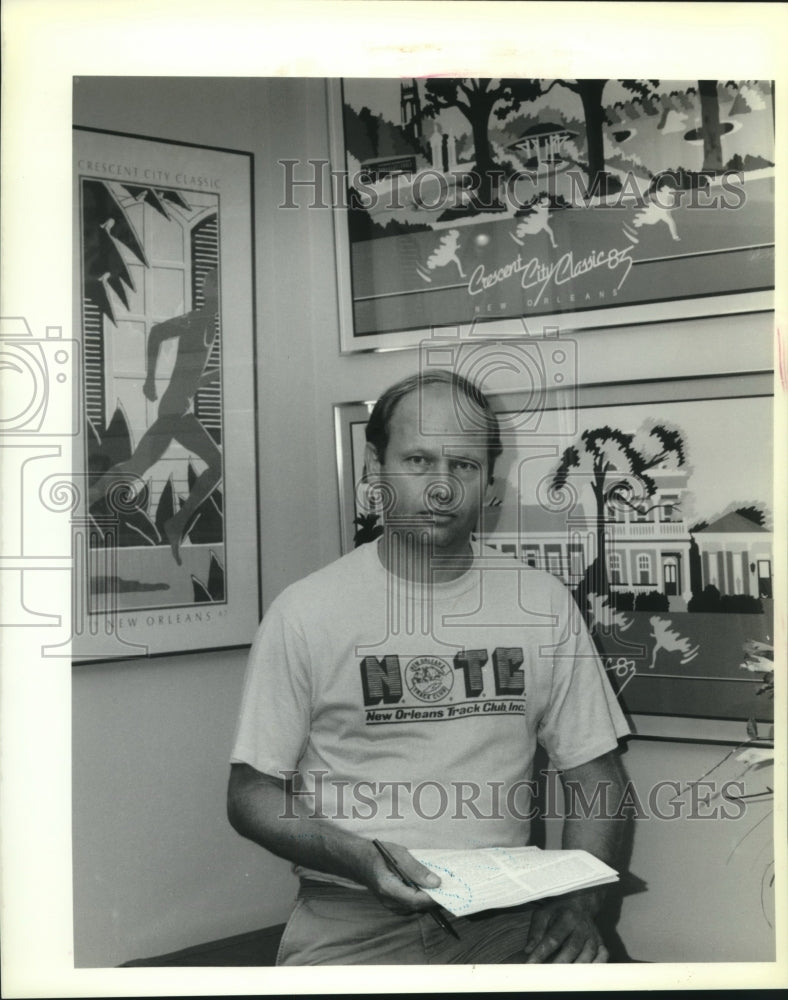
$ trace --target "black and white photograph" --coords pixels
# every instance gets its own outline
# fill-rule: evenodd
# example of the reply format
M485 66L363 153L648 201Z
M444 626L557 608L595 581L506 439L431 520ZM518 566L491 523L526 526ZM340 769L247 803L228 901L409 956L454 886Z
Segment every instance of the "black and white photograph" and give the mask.
M601 4L384 0L200 7L8 0L4 17L2 308L0 312L3 996L14 997L358 994L716 989L786 986L786 575L788 358L785 344L783 55L784 9L763 4Z

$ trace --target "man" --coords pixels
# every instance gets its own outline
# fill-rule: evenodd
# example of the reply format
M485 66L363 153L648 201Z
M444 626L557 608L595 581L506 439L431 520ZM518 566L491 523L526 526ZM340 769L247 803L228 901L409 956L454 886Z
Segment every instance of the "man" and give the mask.
M104 496L107 487L130 476L138 480L161 459L174 440L207 465L196 479L184 504L162 527L177 565L182 565L180 550L183 534L195 512L222 480L222 452L191 409L197 391L219 381L218 370L205 370L215 335L219 301L218 275L215 268L206 273L202 284L203 302L198 308L153 326L148 337L146 356L146 377L142 387L143 394L151 403L157 400L156 370L162 345L169 339L177 339L177 349L169 383L159 403L157 418L146 431L129 459L114 466L90 490L91 505Z
M436 371L404 380L385 392L374 408L367 429L367 470L383 508L384 535L289 588L270 607L252 648L228 792L228 815L237 831L295 864L302 887L279 949L278 964L565 962L605 961L607 955L593 918L602 898L598 890L562 896L533 905L450 919L461 940L448 936L425 912L435 905L423 888L437 887L439 878L409 853L424 847L522 846L528 842L530 810L520 795L529 780L537 739L544 744L566 787L578 787L590 802L602 782L613 804L623 791L623 772L614 752L627 727L569 593L556 578L510 559L485 557L471 540L501 446L498 424L487 399L474 385L453 373ZM623 831L620 820L576 815L564 822L563 847L586 849L614 866ZM372 841L379 838L417 888L410 888L389 871Z

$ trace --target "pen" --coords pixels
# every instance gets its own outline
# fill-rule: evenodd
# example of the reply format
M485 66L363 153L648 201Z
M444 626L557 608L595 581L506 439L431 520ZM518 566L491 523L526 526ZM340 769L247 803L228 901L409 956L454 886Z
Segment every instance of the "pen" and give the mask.
M399 877L406 886L417 890L422 889L415 882L403 873L392 856L387 850L377 839L373 839L373 843L390 871ZM444 916L435 909L430 909L427 912L442 929L459 940L459 935L454 928Z

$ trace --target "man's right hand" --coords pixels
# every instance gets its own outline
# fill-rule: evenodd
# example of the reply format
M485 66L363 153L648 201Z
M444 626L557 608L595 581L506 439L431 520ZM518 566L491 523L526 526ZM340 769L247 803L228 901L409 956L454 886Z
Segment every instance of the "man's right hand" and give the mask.
M151 401L156 401L158 397L156 389L155 381L147 378L142 387L142 391L146 398Z
M228 818L237 832L298 865L347 878L366 887L390 910L401 913L419 912L436 906L431 897L421 889L411 889L390 870L372 840L347 831L313 815L301 798L295 796L282 778L258 771L249 764L233 762L228 790ZM417 885L432 888L440 886L440 877L421 864L401 844L382 842L402 872Z
M384 860L371 841L367 841L364 851L364 862L359 878L386 907L396 913L406 913L422 911L436 906L435 901L425 892L420 889L409 888L397 875L390 871ZM418 885L429 888L437 888L440 884L440 877L416 860L406 848L391 842L383 842L383 846L387 849L404 875Z

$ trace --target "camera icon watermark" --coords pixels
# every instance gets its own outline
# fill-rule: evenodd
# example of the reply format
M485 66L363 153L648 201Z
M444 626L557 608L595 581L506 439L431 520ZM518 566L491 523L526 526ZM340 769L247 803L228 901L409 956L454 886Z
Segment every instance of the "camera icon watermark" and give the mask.
M80 394L80 343L64 336L61 326L47 326L43 337L34 335L25 317L1 317L0 322L0 454L4 471L4 544L0 564L0 587L3 597L0 627L17 630L16 639L26 646L26 654L70 659L78 651L75 645L86 636L91 638L91 655L108 658L146 653L144 645L129 643L117 634L114 625L115 609L108 598L99 615L91 614L89 561L100 562L106 576L113 572L117 556L115 537L118 518L114 508L104 517L86 511L88 475L73 468L83 428ZM93 537L100 537L100 546L88 544Z
M463 379L489 398L496 416L502 444L513 447L537 437L575 435L578 373L578 349L576 339L560 334L558 327L544 327L541 336L475 342L448 335L443 329L419 344L419 372L428 385L430 372L448 371L457 377L453 392L456 417L463 433L484 440L489 433L489 419L462 386ZM546 413L561 411L561 421L548 422ZM478 335L483 331L483 324L478 324ZM512 388L502 390L502 383Z
M0 587L3 597L0 627L20 629L16 636L30 637L40 629L59 629L63 620L54 580L63 579L70 570L70 555L61 530L51 521L39 497L40 484L46 475L68 463L69 439L78 433L80 424L74 394L74 375L77 370L78 346L75 341L63 337L61 326L47 326L45 338L34 336L25 317L0 317L0 458L4 474L3 509L3 551L0 560Z
M75 436L80 430L80 416L75 388L75 374L78 370L79 346L77 341L63 337L61 326L47 326L45 338L35 337L24 317L2 317L0 321L0 433L7 435L45 435L61 437Z

